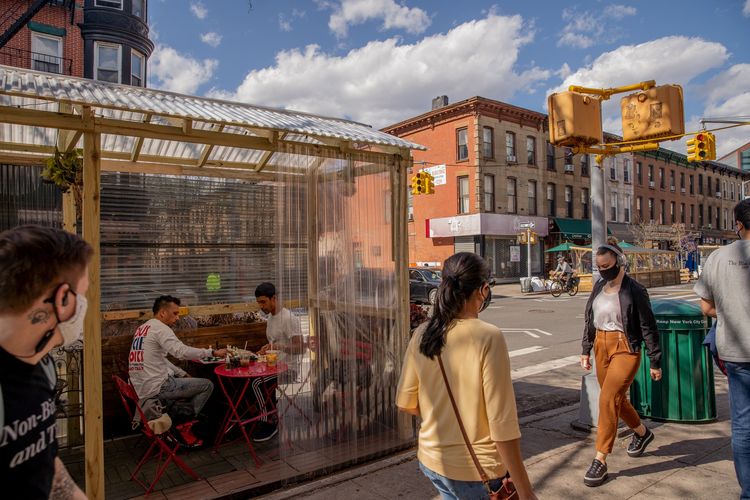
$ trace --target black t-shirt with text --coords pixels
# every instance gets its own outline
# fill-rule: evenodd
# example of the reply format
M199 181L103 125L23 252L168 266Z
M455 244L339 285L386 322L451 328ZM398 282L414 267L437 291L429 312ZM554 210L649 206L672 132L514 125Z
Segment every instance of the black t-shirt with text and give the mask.
M35 366L21 361L0 348L0 386L2 393L4 416L0 433L0 482L3 498L48 499L51 490L54 473L54 463L57 452L55 407L54 398L56 380L53 362L49 356L44 358Z

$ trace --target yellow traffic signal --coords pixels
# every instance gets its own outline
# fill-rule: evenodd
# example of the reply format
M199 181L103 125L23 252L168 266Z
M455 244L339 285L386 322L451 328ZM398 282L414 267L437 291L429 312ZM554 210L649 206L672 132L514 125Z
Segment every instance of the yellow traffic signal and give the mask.
M424 178L425 172L419 171L413 176L411 184L412 190L412 194L415 195L425 194L426 188L425 183L426 185L425 176Z
M709 132L705 132L708 142L708 153L707 160L716 160L716 140L714 134Z
M428 172L422 172L423 174L425 194L434 194L434 177Z
M687 140L687 158L689 162L703 161L715 159L715 145L712 152L712 142L715 141L713 134L706 132L697 133L692 139Z

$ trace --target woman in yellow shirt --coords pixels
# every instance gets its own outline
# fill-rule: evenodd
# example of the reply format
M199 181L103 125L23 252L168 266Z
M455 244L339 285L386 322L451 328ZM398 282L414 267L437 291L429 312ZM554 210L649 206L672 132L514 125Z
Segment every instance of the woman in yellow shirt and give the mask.
M469 440L485 473L490 479L489 486L496 492L500 487L502 478L509 472L521 499L536 499L521 457L519 427L506 343L499 328L478 319L478 315L491 301L491 291L489 285L490 271L486 262L474 253L461 252L444 261L442 280L432 318L417 329L408 346L397 392L397 405L400 410L422 418L419 434L418 457L421 469L445 499L481 499L489 496L462 436L438 362L440 356Z

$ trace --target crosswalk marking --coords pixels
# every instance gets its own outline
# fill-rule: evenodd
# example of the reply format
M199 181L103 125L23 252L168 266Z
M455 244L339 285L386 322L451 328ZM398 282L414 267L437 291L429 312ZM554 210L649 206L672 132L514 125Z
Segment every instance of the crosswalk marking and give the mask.
M532 375L542 373L578 363L580 362L580 355L574 355L563 358L556 359L533 365L511 370L511 378L515 380Z
M540 338L540 335L553 336L553 334L543 330L535 328L509 328L501 327L501 330L506 333L524 333L529 336L533 338Z
M514 350L509 352L509 357L513 358L514 357L525 355L541 351L547 348L540 346L531 346L531 347Z

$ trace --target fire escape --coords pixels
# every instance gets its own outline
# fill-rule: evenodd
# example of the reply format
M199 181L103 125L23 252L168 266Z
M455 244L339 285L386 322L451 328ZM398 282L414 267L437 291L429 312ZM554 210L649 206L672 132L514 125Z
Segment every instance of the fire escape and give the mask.
M47 5L62 7L70 11L70 23L74 22L76 4L75 0L34 0L30 5L22 1L17 1L14 7L0 15L0 27L8 26L0 36L0 63L20 67L26 67L49 72L70 74L70 60L44 54L39 54L26 50L5 46L41 9ZM67 68L63 67L67 64Z

